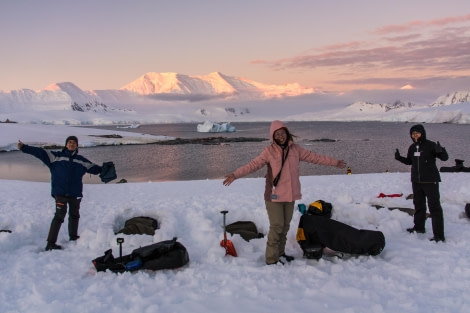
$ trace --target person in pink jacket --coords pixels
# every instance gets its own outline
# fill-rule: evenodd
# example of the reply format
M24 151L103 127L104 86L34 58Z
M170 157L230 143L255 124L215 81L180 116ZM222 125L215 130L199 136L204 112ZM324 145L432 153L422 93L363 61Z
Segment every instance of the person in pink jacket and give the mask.
M293 136L283 122L276 120L271 123L270 130L270 139L273 143L265 148L260 155L245 165L239 168L232 173L226 175L223 184L228 186L236 179L247 175L258 170L264 166L267 165L266 183L264 196L270 227L267 239L267 243L265 257L266 264L285 263L279 258L283 258L289 262L295 258L285 254L285 247L287 239L287 234L293 214L295 201L301 199L301 191L299 167L300 161L343 168L347 165L343 160L339 160L318 154L308 150L293 142Z

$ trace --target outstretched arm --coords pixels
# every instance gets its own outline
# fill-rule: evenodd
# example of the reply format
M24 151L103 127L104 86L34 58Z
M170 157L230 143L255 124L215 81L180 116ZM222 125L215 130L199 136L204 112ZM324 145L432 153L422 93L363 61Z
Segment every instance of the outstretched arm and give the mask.
M236 178L234 174L232 173L225 175L225 180L223 181L223 185L225 186L229 186Z
M18 140L18 144L17 145L18 149L24 153L33 155L34 156L42 161L45 165L49 167L51 163L51 158L52 160L53 156L45 150L41 148L37 147L30 146L20 141L22 140Z
M337 164L334 166L341 169L344 168L345 168L345 167L347 163L343 160L338 160Z

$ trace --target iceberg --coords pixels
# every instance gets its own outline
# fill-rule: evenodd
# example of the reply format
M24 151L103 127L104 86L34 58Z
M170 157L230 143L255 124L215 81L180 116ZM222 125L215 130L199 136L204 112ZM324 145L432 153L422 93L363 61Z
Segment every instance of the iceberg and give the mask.
M210 121L206 121L202 124L198 124L197 127L197 132L208 132L212 133L229 132L235 132L236 128L228 123L217 123Z
M130 125L118 126L115 128L128 129L133 129L140 128L140 124L132 124Z

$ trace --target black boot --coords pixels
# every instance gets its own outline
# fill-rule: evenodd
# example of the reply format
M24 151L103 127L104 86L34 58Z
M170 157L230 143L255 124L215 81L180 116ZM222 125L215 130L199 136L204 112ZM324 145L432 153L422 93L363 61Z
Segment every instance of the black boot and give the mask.
M52 243L48 242L48 244L46 246L45 251L57 250L61 250L62 248L61 246L56 244L57 243Z
M410 233L415 233L413 232L420 233L425 233L425 229L417 229L414 227L410 228L405 229Z
M284 253L280 256L283 257L284 257L287 262L290 262L294 260L295 258L292 256L287 255Z
M445 242L445 237L436 236L432 238L431 237L430 241L435 241L436 243L439 242Z

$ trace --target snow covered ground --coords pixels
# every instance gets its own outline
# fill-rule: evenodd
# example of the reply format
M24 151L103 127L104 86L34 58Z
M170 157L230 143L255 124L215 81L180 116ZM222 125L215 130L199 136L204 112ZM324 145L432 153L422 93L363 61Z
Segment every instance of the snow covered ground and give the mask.
M66 221L62 227L58 243L64 246L65 250L44 252L46 235L54 212L49 183L0 180L0 229L10 229L12 233L0 232L0 278L0 311L5 313L20 312L222 312L448 312L470 312L470 299L467 294L470 287L470 222L464 215L465 204L470 202L470 173L442 173L441 196L445 219L446 243L429 242L432 235L430 220L426 225L427 234L408 234L405 229L412 225L412 217L398 210L376 209L374 205L412 208L412 202L405 197L412 192L408 173L384 173L301 177L303 198L299 203L308 203L321 199L333 203L333 218L357 228L379 230L384 233L386 240L385 250L377 256L324 257L318 261L303 259L301 249L294 238L301 213L295 212L288 235L287 252L297 258L284 266L267 266L264 262L265 238L245 241L237 235L230 237L239 253L237 258L227 256L219 244L223 236L221 210L228 210L227 223L244 220L254 221L261 233L267 234L268 222L263 200L264 180L257 178L238 179L229 187L224 187L221 180L152 183L102 184L85 185L79 230L80 240L69 243ZM135 248L175 237L188 249L190 264L177 270L115 274L110 272L96 272L91 261L110 248L119 256L116 237L124 237L123 254L128 254ZM0 147L13 147L17 139L63 144L65 130L40 133L26 125L5 129L11 125L0 127ZM155 235L115 235L127 218L142 215L155 217L161 224ZM81 129L79 135L80 144L94 144ZM400 198L376 198L381 193L389 194L404 193Z
M469 312L470 301L467 295L470 285L470 221L463 216L464 204L470 202L470 174L444 174L441 192L444 210L447 242L436 244L428 240L432 235L428 220L426 235L408 234L404 229L412 224L412 216L396 210L378 209L370 205L412 207L411 200L400 198L376 199L379 192L410 194L409 174L381 174L302 177L303 204L322 198L334 205L333 218L358 228L380 230L386 236L386 247L379 256L361 256L342 259L325 257L318 261L304 259L294 236L301 213L295 213L288 236L287 250L297 258L286 266L268 266L264 264L265 239L255 239L247 242L237 235L230 237L239 253L237 258L226 256L219 244L223 236L221 210L228 209L227 223L251 219L261 232L267 234L268 223L262 199L263 179L240 179L230 187L222 187L222 180L181 182L86 185L81 211L80 238L77 242L68 242L66 222L57 241L66 248L62 251L44 252L45 240L54 209L49 184L17 181L0 181L0 227L13 233L0 233L1 266L0 307L5 312L288 312ZM111 247L115 256L120 254L115 238L124 236L123 253L128 254L135 248L175 237L189 250L190 262L186 267L174 270L117 274L109 272L96 272L90 261ZM114 235L128 218L141 215L155 217L162 223L155 235Z
M47 146L55 145L63 147L65 139L68 135L73 134L78 137L80 147L88 147L100 145L144 144L164 140L174 139L173 137L163 136L158 136L128 132L121 129L116 129L116 131L98 129L83 127L75 127L64 125L23 124L11 123L0 123L0 151L8 151L17 150L17 144L20 139L24 144Z

